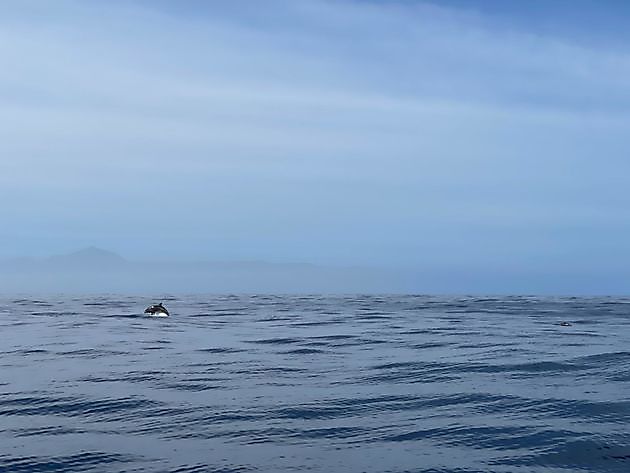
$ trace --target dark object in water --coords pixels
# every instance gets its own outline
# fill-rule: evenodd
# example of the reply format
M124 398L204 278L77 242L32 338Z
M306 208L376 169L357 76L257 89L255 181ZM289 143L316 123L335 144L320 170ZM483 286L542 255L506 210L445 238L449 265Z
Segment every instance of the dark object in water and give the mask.
M147 313L151 315L161 315L170 316L170 315L168 311L164 306L161 302L157 304L154 304L146 308L144 312L145 314Z
M568 322L564 321L559 324L561 326L567 327L573 325Z

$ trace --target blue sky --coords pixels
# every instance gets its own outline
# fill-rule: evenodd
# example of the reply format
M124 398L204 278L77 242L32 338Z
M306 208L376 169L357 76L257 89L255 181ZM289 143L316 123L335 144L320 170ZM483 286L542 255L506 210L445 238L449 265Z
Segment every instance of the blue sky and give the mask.
M55 254L94 244L136 259L249 259L414 268L424 271L477 271L500 289L502 272L529 274L623 274L630 261L627 178L629 171L630 54L625 26L630 18L630 5L620 1L345 1L303 0L206 2L18 0L0 4L0 249L0 257Z

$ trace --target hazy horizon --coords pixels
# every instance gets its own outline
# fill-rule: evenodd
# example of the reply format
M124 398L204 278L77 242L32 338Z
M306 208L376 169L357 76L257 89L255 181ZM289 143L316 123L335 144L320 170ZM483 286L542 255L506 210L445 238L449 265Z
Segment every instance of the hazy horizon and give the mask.
M137 261L267 261L274 264L305 263L323 267L375 268L383 286L412 292L469 293L624 294L630 286L630 224L624 217L630 204L624 181L628 172L630 87L625 79L630 63L626 25L630 17L630 5L617 1L568 0L519 2L470 0L418 1L289 0L215 2L32 0L9 0L0 4L0 217L0 258L45 257L95 245Z
M117 294L125 295L150 294L174 295L179 294L321 294L334 295L357 294L425 294L459 296L583 296L621 296L627 293L623 275L613 274L594 285L592 279L566 272L562 280L550 281L555 275L540 273L524 273L518 270L502 269L503 289L498 290L488 282L487 273L449 269L435 270L410 270L363 266L329 266L300 262L277 263L259 260L134 260L101 248L87 247L72 252L36 258L23 257L0 260L0 295L31 294Z

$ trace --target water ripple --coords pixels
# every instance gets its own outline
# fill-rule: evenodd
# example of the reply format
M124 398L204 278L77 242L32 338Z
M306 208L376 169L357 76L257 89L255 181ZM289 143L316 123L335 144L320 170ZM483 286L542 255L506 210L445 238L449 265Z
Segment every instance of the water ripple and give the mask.
M489 472L505 473L630 472L630 360L629 299L594 298L386 296L291 296L243 295L140 297L97 295L80 297L8 297L0 299L2 378L0 385L0 472L29 472L111 471L164 473L317 471L321 472L460 473ZM148 301L164 299L173 315L167 319L148 319L141 314Z

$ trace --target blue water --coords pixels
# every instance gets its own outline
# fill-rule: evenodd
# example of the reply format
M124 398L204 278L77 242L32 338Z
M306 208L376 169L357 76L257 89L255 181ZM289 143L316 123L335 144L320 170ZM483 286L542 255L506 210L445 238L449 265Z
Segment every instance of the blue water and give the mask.
M0 472L314 472L629 472L630 460L630 300L520 297L495 298L404 296L299 297L279 296L196 296L163 298L173 317L164 320L140 315L152 297L95 296L91 297L2 297L0 303ZM557 325L566 319L571 327Z

